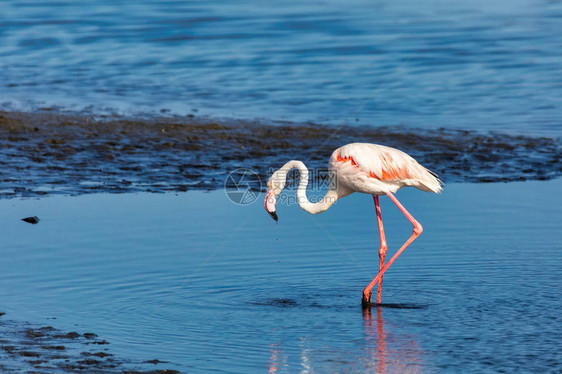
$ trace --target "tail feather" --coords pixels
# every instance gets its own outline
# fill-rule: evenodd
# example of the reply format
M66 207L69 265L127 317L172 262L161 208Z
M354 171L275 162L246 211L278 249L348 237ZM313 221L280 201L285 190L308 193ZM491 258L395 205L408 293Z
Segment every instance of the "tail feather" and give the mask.
M425 172L423 178L418 179L418 182L421 184L420 189L429 192L440 193L443 188L443 182L439 179L437 174L430 170L422 166Z

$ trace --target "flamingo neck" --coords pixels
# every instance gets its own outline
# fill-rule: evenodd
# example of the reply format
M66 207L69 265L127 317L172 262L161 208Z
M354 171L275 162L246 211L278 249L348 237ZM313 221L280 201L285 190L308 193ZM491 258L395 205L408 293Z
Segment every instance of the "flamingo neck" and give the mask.
M335 203L338 198L337 190L330 186L324 197L322 197L319 201L314 203L310 202L306 194L309 176L309 171L302 161L292 160L285 164L279 171L284 174L285 182L288 173L291 169L295 168L299 171L300 179L297 191L297 197L299 205L303 210L311 214L317 214L325 211L331 207Z

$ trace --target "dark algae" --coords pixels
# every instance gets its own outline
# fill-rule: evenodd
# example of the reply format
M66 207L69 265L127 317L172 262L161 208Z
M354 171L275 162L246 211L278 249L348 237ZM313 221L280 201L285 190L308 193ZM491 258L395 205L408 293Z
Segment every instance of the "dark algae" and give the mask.
M56 329L51 326L37 327L24 322L3 319L0 322L0 373L11 373L30 372L37 373L74 373L78 372L87 373L137 373L141 374L180 373L176 370L163 368L154 369L154 365L159 365L166 362L155 359L148 361L135 361L114 356L112 353L108 352L109 348L102 348L92 344L109 344L104 340L98 340L97 335L92 333L64 332Z
M279 167L289 159L300 159L310 168L319 168L318 178L322 178L331 152L339 146L353 142L369 142L383 144L404 150L436 173L446 182L473 182L478 183L532 180L546 180L558 177L562 172L560 139L445 129L434 130L393 127L368 127L348 126L341 128L310 123L291 123L287 122L267 123L227 120L219 122L195 117L165 117L151 118L97 117L79 114L0 112L0 168L1 182L0 197L33 196L62 193L74 195L97 192L155 192L217 189L223 186L228 173L238 168L253 169L263 181L270 173L269 167Z

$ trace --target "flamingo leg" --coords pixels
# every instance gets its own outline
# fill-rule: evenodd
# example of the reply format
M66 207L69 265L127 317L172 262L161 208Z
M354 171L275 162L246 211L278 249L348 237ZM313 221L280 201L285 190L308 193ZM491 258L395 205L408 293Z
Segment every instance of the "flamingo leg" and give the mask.
M379 267L379 273L383 268L386 255L387 251L387 245L385 237L382 219L381 210L379 202L379 198L378 195L373 195L376 211L379 233L380 237L379 260L380 260ZM378 284L377 297L376 301L379 305L381 303L382 285L383 277L382 279L382 275Z
M387 193L387 195L395 204L412 224L414 226L412 235L410 237L401 247L388 262L379 272L377 275L365 289L364 288L363 295L362 304L366 307L371 305L371 299L372 289L377 282L381 281L384 273L405 249L422 233L423 229L422 225L408 212L396 198L392 193Z

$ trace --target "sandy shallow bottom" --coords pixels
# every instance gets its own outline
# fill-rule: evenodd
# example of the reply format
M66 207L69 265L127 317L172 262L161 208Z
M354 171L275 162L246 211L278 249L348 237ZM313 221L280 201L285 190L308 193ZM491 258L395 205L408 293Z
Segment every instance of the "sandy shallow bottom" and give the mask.
M41 349L22 346L21 331L49 326L65 333L77 331L85 345L84 333L96 333L95 341L106 341L102 351L112 354L95 360L117 359L143 371L155 368L145 361L157 359L168 363L156 367L187 372L368 372L486 372L556 372L562 369L558 346L562 338L560 276L562 269L560 179L545 181L480 184L449 184L441 196L403 189L396 195L424 226L424 234L391 267L384 279L383 302L389 305L366 312L360 308L360 292L376 273L378 241L372 198L358 194L345 198L324 214L311 217L295 206L278 206L280 221L277 226L264 211L260 201L244 206L234 205L223 191L156 194L103 194L0 200L1 233L0 300L2 347L13 346L12 351ZM387 198L381 201L390 254L410 235L411 226ZM0 352L5 371L24 367L32 370L34 357L16 356L4 348ZM19 220L30 215L42 219L36 226ZM81 344L67 351L83 352ZM53 359L38 366L56 365Z

